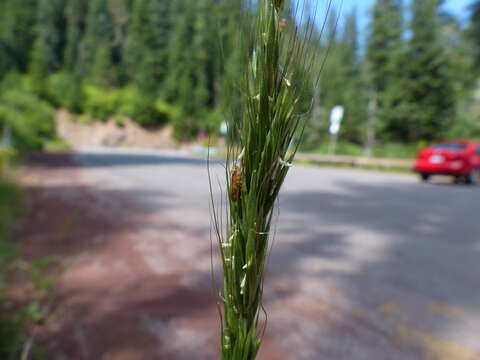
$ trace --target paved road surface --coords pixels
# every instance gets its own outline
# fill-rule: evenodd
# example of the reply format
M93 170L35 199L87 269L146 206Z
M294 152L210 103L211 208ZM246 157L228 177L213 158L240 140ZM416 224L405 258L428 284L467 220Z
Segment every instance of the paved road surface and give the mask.
M262 359L329 360L480 360L480 187L453 185L444 181L421 185L413 175L377 173L353 170L295 166L289 175L281 195L277 234L266 281L266 304L269 315L269 333ZM142 221L135 238L135 249L153 273L160 275L176 273L183 287L206 292L210 287L210 261L208 187L205 161L172 152L90 149L76 153L75 161L82 166L82 175L88 185L96 190L119 194L135 204L137 221ZM140 313L139 320L174 359L214 359L216 353L205 349L205 334L174 318L164 320L161 326L152 314ZM179 345L165 346L165 336L172 337ZM221 179L222 168L219 163L211 169ZM190 314L178 314L188 320ZM161 219L157 224L150 219ZM188 349L191 355L181 353Z

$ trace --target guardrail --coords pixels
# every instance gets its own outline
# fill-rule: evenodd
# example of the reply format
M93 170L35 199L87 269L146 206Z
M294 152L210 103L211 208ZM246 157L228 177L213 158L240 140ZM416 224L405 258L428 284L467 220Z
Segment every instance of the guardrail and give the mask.
M296 155L296 160L302 162L337 165L345 165L353 167L366 167L390 169L401 169L408 170L412 168L413 164L413 160L396 159L378 158L371 158L350 156L338 155L330 155L312 154L300 153Z

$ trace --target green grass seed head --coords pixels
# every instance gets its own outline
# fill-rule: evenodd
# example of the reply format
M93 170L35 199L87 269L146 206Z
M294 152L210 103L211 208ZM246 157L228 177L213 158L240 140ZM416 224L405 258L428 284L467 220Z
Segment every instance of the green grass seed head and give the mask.
M252 360L256 357L267 322L261 321L264 272L268 253L274 207L281 187L294 159L296 148L291 145L302 128L302 117L298 113L298 105L307 85L312 83L310 70L316 55L308 52L308 32L297 29L294 22L289 28L279 14L285 5L284 0L258 0L253 35L248 39L249 43L245 48L249 53L245 74L241 87L242 97L242 115L235 120L231 120L229 126L226 174L227 191L226 224L218 220L219 216L214 212L213 221L219 244L223 268L223 284L220 298L223 308L221 313L222 319L221 360Z
M284 0L274 0L274 4L277 11L278 12L284 11L283 10L284 4Z

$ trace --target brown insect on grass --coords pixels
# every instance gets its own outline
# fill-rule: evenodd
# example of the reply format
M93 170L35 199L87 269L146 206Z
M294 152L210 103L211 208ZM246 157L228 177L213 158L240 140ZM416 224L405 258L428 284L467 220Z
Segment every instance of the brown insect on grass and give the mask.
M242 170L239 166L234 166L231 173L230 192L231 201L236 202L239 200L242 184Z

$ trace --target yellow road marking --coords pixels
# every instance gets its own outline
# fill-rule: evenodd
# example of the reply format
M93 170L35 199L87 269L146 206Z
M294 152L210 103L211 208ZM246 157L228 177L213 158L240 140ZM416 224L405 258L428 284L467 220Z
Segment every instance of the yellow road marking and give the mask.
M439 314L445 315L456 318L465 317L467 316L467 313L462 309L458 307L453 306L446 304L434 302L430 303L428 307L431 312Z
M445 339L429 333L425 331L409 329L405 327L399 326L397 330L398 335L403 339L416 340L422 344L430 356L437 360L480 360L480 352L477 350L462 344L459 344L453 341Z

